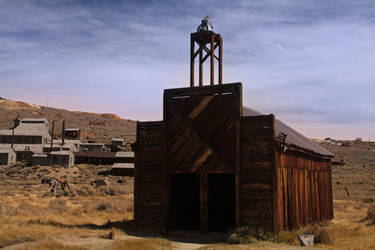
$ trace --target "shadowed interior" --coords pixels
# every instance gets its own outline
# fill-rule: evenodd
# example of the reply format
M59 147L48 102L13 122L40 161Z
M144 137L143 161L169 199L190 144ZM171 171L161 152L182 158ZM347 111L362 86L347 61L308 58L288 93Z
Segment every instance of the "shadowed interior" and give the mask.
M171 190L172 194L171 200L172 220L172 228L180 230L199 230L200 226L200 182L199 174L172 174L172 186Z

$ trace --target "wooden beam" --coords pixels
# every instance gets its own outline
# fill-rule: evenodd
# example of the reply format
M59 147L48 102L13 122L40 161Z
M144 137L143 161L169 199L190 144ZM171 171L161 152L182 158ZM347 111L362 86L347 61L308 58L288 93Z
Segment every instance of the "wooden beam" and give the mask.
M206 47L205 46L206 49L205 50L207 54L204 56L202 61L205 62L206 60L211 54L210 50ZM215 48L219 46L219 44L217 41L214 48L217 49ZM218 60L220 59L216 56L214 57Z
M170 192L169 194L170 186L170 180L167 169L167 128L166 124L163 124L162 138L163 142L163 177L162 198L162 209L161 213L162 219L162 232L163 234L167 234L169 230L168 223L169 200Z
M213 32L211 39L211 44L210 49L211 47L211 52L210 69L210 85L214 85L214 61L215 57L214 50L215 34Z
M205 43L200 43L202 44L198 44L200 45L197 51L194 52L193 56L194 60L196 56L201 52L202 52L202 51L205 47Z
M203 63L202 59L203 55L203 51L201 50L199 54L199 86L203 86Z
M219 85L222 85L222 71L223 55L223 42L221 37L219 37L219 42L217 43L219 46L219 57L218 62L219 60L218 72L219 76L218 77Z
M190 60L191 58L190 73L190 87L194 87L194 61L195 59L194 54L194 50L195 48L194 43L195 43L192 37L191 38L191 52L190 54L191 56Z
M236 226L240 226L242 222L241 221L242 216L240 215L242 214L241 209L241 192L240 194L241 186L240 180L241 174L240 153L240 121L236 120L235 125L237 129L235 137L236 141L236 158L235 167L236 171L235 178L235 210L236 214L235 216L236 222Z
M218 157L222 160L224 164L230 167L234 164L231 160L226 157L214 143L212 143L211 138L210 138L201 132L200 130L190 118L185 115L184 114L178 106L173 102L173 107L174 107L181 118L185 121L187 126L197 135L200 137L201 141L205 143L205 145L216 153Z

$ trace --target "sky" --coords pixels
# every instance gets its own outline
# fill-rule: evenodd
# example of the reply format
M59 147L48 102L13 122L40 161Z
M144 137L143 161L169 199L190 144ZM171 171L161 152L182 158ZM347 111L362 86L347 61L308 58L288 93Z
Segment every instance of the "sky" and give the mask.
M267 114L272 114L306 136L313 138L323 138L352 139L360 136L365 140L375 140L375 0L252 0L244 1L180 0L151 1L87 0L0 0L0 97L64 109L103 113L114 113L122 117L137 120L162 120L162 89L189 87L190 33L195 31L204 16L210 15L215 33L220 33L223 39L223 83L243 82L243 105ZM208 83L209 79L206 74L204 81Z

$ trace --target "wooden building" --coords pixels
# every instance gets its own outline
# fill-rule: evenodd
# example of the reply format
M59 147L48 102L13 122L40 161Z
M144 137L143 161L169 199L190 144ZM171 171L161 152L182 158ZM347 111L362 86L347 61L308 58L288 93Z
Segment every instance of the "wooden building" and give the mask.
M71 151L61 150L63 151L54 151L50 153L50 155L51 165L53 166L57 165L65 167L70 167L74 166L75 160L75 156L73 152Z
M4 148L0 148L0 165L11 165L16 163L16 154L14 150L12 149Z
M155 229L166 233L171 230L225 231L239 225L251 225L275 232L297 228L303 225L333 219L331 172L330 165L332 154L278 120L272 115L263 115L242 106L242 83L222 84L220 76L218 85L203 86L200 81L198 87L194 87L194 74L192 70L191 87L164 90L163 121L137 122L137 139L135 147L135 176L134 209L136 225L142 230ZM221 37L212 31L202 31L203 35L192 33L192 40L198 41L199 49L195 52L192 44L192 60L206 48L212 64L215 48L221 47L222 41L216 46L210 36ZM209 50L205 44L212 40ZM214 71L211 63L211 80ZM206 56L200 54L200 61ZM219 62L219 75L222 70ZM200 68L200 80L203 74Z

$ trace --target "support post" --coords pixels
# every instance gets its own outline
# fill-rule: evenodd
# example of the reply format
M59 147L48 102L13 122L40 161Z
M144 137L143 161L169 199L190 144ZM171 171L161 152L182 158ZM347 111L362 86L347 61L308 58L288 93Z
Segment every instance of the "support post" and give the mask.
M194 60L195 60L194 56L194 52L195 48L194 43L195 43L193 39L193 35L191 33L191 48L190 52L191 50L190 58L191 62L190 69L190 87L194 87Z
M223 46L223 42L221 37L220 36L218 41L219 45L219 59L218 74L219 74L218 79L219 85L222 85L222 70L223 54L223 49L222 51Z
M211 37L211 47L210 45L211 50L210 53L211 51L210 66L210 78L211 76L210 83L212 85L214 85L214 67L215 51L214 53L215 49L214 43L215 41L215 34L213 33Z
M199 54L199 86L203 86L203 50L201 50Z

